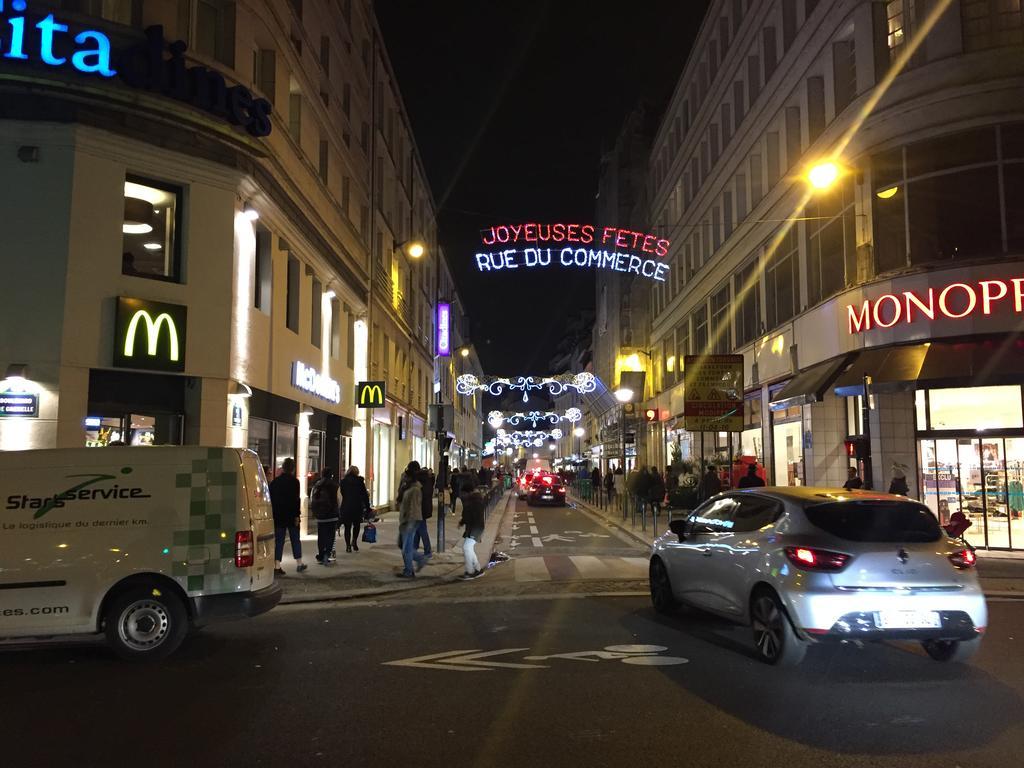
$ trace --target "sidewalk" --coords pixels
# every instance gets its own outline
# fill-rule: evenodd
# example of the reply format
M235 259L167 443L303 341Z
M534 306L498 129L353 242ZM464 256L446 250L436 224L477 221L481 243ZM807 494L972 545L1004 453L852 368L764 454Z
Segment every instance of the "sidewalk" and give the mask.
M291 556L290 542L286 541L282 565L287 575L274 577L283 589L282 604L374 596L423 588L455 581L464 571L462 528L457 527L458 517L453 517L449 507L445 520L446 551L440 552L436 542L437 524L436 515L427 522L434 554L415 579L401 579L396 575L404 568L401 552L397 546L398 530L398 511L381 513L381 519L377 524L377 543L369 544L359 541L359 552L346 553L342 531L337 538L337 563L325 567L316 562L316 534L302 534L303 561L309 566L304 573L296 573L296 561ZM475 547L482 566L486 564L493 550L501 523L508 509L511 493L505 492L489 512L483 540Z
M975 550L978 556L978 574L986 596L992 598L1024 599L1024 553L979 549ZM642 530L639 519L635 528L631 525L632 517L628 516L624 521L621 512L615 507L600 508L591 503L585 502L570 492L570 498L581 508L595 516L615 526L626 535L645 545L650 546L654 538L668 529L668 515L664 512L658 516L657 534L648 516L647 531Z

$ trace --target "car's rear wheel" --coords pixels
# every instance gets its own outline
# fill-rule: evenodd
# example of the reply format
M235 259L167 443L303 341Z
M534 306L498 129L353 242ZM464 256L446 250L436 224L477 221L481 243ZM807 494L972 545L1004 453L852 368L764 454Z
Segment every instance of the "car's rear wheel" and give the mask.
M652 604L656 612L663 614L670 614L678 609L679 604L673 593L670 578L666 567L660 558L655 557L651 561L649 568L649 581Z
M973 657L980 647L980 639L964 641L940 640L923 641L922 646L931 659L942 662L965 663Z
M105 632L108 643L120 657L130 660L159 660L167 657L177 649L188 633L189 627L188 612L180 599L175 595L154 585L140 585L131 588L114 597L110 602L105 612Z
M807 646L796 634L777 595L767 588L754 593L751 603L751 621L756 645L759 658L766 663L779 666L794 666L800 663L806 654Z

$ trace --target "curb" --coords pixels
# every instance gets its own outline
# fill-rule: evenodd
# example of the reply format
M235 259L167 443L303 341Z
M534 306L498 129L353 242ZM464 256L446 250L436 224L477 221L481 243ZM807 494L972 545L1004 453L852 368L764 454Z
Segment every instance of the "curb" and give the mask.
M337 601L389 595L425 589L455 582L463 571L463 565L458 565L436 580L432 580L426 583L416 583L400 582L392 586L344 590L307 595L283 596L279 605L290 605L332 601ZM500 514L497 514L497 504L491 516L480 544L489 557L497 539L500 528L508 512L510 495L505 493L505 505Z

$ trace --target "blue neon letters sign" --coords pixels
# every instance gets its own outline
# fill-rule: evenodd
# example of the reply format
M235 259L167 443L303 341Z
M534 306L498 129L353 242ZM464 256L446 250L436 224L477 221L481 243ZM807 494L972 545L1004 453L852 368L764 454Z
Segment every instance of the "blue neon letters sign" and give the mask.
M92 30L81 31L72 37L76 47L73 52L64 50L69 47L65 35L70 32L68 25L58 22L52 13L30 25L24 16L10 16L6 19L8 28L0 37L4 59L30 60L30 53L35 53L42 62L50 66L63 66L69 61L68 57L57 52L71 52L70 63L79 72L111 77L117 73L111 66L112 53L110 40L105 34ZM27 7L26 0L10 0L10 12L23 13ZM0 0L0 12L7 12L5 0Z
M257 137L270 135L272 126L270 120L271 104L240 85L229 86L220 73L202 66L187 66L184 56L188 46L183 41L165 42L162 26L156 25L144 30L144 40L124 50L112 51L110 37L97 30L71 30L68 25L57 20L53 14L26 16L27 0L0 0L0 58L55 67L71 66L80 73L108 78L116 76L130 87L161 93L222 118Z
M449 303L442 302L438 302L437 307L436 330L436 354L440 357L446 357L451 355L451 340L450 331L451 311Z

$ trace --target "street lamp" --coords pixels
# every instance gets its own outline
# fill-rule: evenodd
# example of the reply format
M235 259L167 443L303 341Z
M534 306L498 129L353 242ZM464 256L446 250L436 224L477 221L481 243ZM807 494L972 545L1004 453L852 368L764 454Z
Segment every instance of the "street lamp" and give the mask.
M460 349L459 354L464 358L468 357L470 352L469 348L468 347L464 347Z
M624 404L629 402L633 399L634 393L631 389L624 387L618 389L613 393L617 401Z
M576 427L574 430L574 434L577 438L581 438L584 436L585 432L584 428L580 427Z
M838 178L840 174L840 168L835 162L829 161L824 161L811 166L807 173L807 180L814 189L821 191L826 190L832 186Z
M403 243L399 247L407 256L413 259L418 259L422 257L426 254L427 250L425 243L422 240L414 239Z

